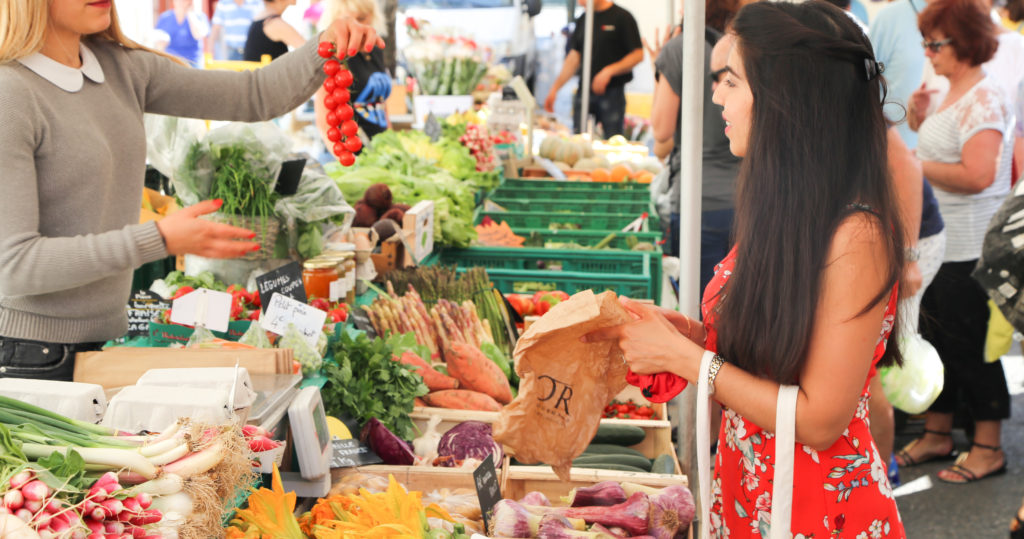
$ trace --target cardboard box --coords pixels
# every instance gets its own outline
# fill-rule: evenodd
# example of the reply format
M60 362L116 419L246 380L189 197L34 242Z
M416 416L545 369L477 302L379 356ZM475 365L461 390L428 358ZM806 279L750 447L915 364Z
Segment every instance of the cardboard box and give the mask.
M404 261L406 256L404 244L397 234L380 244L381 252L372 254L371 255L378 276L377 280L383 280L387 272L397 268L403 267Z
M418 264L433 251L434 241L434 201L424 199L404 213L403 226L403 232L406 238L405 267Z

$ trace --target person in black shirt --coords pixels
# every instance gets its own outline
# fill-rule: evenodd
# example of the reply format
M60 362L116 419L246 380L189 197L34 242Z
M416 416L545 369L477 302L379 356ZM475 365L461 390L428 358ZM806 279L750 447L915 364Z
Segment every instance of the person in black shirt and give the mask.
M243 54L244 61L260 62L263 55L269 55L273 60L289 51L289 47L299 47L305 42L305 38L281 17L286 8L295 4L296 0L264 0L265 8L263 12L258 15L250 26Z
M606 137L623 133L625 105L624 85L632 79L632 68L643 60L643 47L638 27L634 17L626 10L616 5L610 0L593 0L593 43L591 73L591 93L588 114L594 114ZM552 113L558 90L575 74L581 70L585 20L582 14L576 21L575 30L570 39L571 50L566 57L561 71L550 91L545 102L545 109ZM581 132L585 123L580 113L582 94L578 90L574 98L574 131ZM579 0L580 5L585 5L585 0Z

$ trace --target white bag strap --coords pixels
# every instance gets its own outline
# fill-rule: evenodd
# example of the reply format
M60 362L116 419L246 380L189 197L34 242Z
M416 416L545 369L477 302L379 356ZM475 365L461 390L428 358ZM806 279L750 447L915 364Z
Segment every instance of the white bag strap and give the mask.
M775 456L776 460L772 492L771 525L769 539L788 539L792 537L791 526L795 445L795 421L796 407L799 390L797 385L780 386L778 397L775 431Z
M710 400L708 384L708 377L711 360L715 354L711 351L705 351L702 357L699 369L697 388L696 417L696 447L701 516L700 535L702 539L708 539L710 535L710 467L711 463L710 442Z

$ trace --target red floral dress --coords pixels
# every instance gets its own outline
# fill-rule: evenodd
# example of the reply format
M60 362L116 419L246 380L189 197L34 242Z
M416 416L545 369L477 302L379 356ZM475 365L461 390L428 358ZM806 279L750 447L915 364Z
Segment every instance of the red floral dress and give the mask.
M884 466L869 430L868 413L868 382L885 350L885 342L893 325L897 297L894 289L886 311L868 379L865 383L856 412L844 434L827 451L818 451L798 443L795 451L792 527L794 539L854 538L904 538L905 534ZM730 538L767 537L769 533L772 485L775 462L774 434L767 432L728 408L724 408L712 486L711 537ZM736 253L735 248L716 268L716 274L705 290L701 308L707 332L706 349L717 351L717 338L711 312L717 303L720 291L732 273Z

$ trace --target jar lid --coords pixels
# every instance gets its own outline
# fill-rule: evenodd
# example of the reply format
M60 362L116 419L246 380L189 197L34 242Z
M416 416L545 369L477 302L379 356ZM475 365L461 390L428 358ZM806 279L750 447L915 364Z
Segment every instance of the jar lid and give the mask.
M328 251L356 251L356 246L354 243L344 242L332 242L325 245L325 249Z
M326 259L338 262L342 262L355 257L355 251L348 252L338 251L325 251L320 254L318 258Z
M328 269L332 269L337 266L337 262L335 261L323 258L316 258L305 261L303 265L304 269L317 270Z

